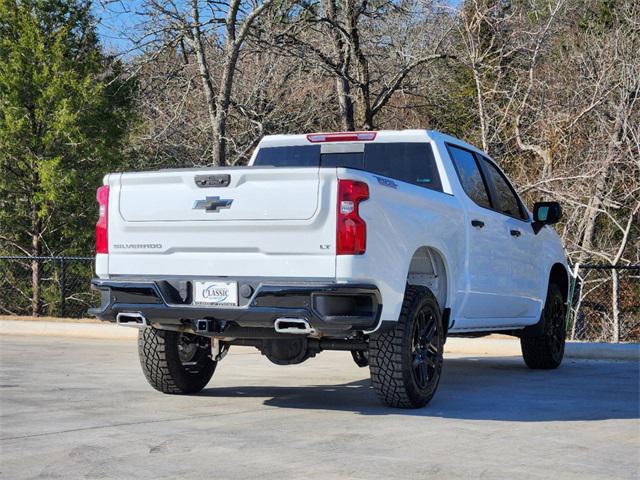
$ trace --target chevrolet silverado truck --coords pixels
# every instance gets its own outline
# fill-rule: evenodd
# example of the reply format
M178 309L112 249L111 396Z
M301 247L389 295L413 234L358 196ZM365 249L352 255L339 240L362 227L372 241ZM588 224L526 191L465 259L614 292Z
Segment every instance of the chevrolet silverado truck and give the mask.
M558 202L537 202L530 213L501 169L485 153L459 140L434 131L408 130L404 131L350 132L266 136L261 140L246 167L182 169L108 174L98 191L99 217L96 228L96 275L92 286L101 293L101 306L89 312L102 320L139 328L139 356L145 377L156 390L172 394L190 394L205 388L230 346L254 346L277 365L298 364L327 349L349 352L357 365L369 367L373 390L389 407L420 408L432 399L441 377L446 336L479 336L497 332L519 337L526 366L536 369L558 368L564 355L565 317L570 275L560 239L549 225L558 221L562 213Z

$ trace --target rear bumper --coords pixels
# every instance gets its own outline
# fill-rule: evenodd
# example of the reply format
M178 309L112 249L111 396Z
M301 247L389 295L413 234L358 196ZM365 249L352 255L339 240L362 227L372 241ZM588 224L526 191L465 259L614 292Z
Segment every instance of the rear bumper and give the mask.
M91 286L101 292L101 307L88 310L90 314L104 321L115 322L118 313L138 313L144 316L148 323L160 328L195 330L197 320L206 319L215 321L212 334L223 335L226 330L237 332L239 328L253 332L253 336L259 336L260 329L265 329L264 334L273 332L275 320L279 318L304 318L320 334L342 334L357 331L373 330L378 323L382 309L381 296L376 286L361 284L341 284L318 282L283 283L269 279L237 280L240 287L249 286L243 290L251 292L244 298L240 297L239 307L211 307L191 304L191 282L186 280L138 279L94 279Z

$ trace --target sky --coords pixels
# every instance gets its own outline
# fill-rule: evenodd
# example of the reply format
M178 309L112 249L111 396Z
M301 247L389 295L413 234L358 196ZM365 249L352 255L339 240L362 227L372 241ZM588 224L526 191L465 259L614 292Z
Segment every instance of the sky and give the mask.
M130 51L132 47L132 43L127 38L127 34L131 34L139 22L139 18L135 13L136 8L141 4L140 0L123 0L113 3L107 3L103 0L97 1L93 4L93 14L98 21L97 30L99 36L102 44L106 51L110 53L117 52L121 53Z
M135 13L140 10L145 0L94 0L92 9L94 15L98 22L97 29L102 45L108 53L119 53L126 57L133 54L132 50L133 44L127 37L131 37L143 18ZM449 7L458 8L462 0L444 0L441 2Z

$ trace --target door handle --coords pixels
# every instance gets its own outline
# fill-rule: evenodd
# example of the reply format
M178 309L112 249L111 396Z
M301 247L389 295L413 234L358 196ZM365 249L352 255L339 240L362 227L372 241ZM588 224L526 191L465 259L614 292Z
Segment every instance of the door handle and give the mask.
M474 227L481 228L483 228L485 224L483 221L474 219L474 220L471 221L471 225Z
M519 230L510 230L511 237L512 236L517 237L521 236L521 231Z

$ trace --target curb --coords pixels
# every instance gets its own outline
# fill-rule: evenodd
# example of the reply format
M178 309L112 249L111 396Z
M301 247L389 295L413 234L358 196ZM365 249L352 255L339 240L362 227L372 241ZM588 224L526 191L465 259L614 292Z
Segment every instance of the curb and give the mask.
M0 335L67 337L74 338L106 339L113 340L130 340L137 339L137 328L129 327L124 327L102 323L83 323L63 322L41 321L0 320Z
M13 336L39 336L123 340L137 340L138 328L124 327L106 323L78 323L72 322L4 320L0 318L0 335ZM503 338L464 338L452 337L446 340L445 353L456 354L506 356L521 356L520 343L517 339ZM575 342L567 342L565 352L565 358L601 360L615 360L640 361L640 344L618 344Z
M566 349L566 356L570 358L585 359L600 359L617 360L640 361L640 344L636 343L617 344L599 343L575 342L568 342Z
M478 354L500 356L518 356L522 354L519 340L515 338L493 338L489 337L479 338L466 338L452 337L447 339L445 347L445 353L464 354ZM576 359L611 360L640 361L640 344L636 343L617 344L582 342L566 342L565 351L565 358Z

